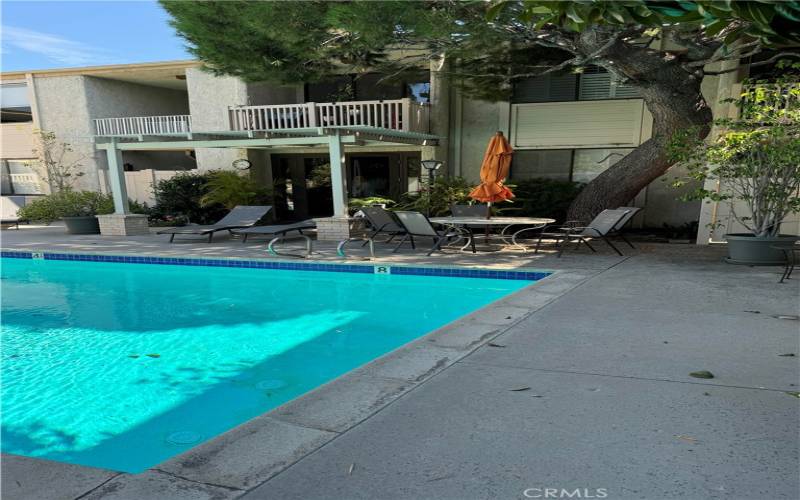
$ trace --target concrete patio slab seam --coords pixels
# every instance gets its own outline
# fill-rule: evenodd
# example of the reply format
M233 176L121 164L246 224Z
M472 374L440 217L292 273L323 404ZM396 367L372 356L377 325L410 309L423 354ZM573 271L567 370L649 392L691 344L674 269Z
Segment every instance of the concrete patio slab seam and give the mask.
M76 500L80 500L86 497L95 491L98 490L111 481L120 476L124 473L118 473L113 475L101 483L78 496L73 499Z

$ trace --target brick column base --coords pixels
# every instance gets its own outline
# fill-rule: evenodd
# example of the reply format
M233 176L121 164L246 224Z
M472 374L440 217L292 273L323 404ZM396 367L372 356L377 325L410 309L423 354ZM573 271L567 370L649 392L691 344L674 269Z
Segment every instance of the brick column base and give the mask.
M320 218L314 219L317 225L317 240L322 241L341 241L350 238L352 230L351 227L354 223L356 224L359 222L346 217L331 217L327 218Z
M106 215L97 215L99 223L101 235L110 236L122 236L145 235L150 234L147 217L146 215L138 214L110 214Z

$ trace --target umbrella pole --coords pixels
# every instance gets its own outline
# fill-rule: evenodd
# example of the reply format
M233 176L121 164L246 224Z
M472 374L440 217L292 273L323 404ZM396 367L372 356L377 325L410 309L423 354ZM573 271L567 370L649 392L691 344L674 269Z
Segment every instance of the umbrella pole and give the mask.
M487 220L491 218L491 207L492 203L491 202L487 202L486 213L486 218ZM485 243L489 244L488 243L489 241L489 227L487 224L485 227Z

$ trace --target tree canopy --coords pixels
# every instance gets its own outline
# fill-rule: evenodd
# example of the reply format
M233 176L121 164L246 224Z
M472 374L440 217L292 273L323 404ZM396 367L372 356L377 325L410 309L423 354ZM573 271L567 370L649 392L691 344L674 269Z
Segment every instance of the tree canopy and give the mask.
M444 1L266 2L232 1L189 2L161 0L179 34L189 43L189 50L219 74L233 75L248 81L268 81L288 84L318 81L338 72L357 74L372 70L392 74L420 66L425 61L444 57L450 63L449 70L466 90L481 98L504 98L513 80L594 63L615 71L604 57L617 39L637 48L648 47L655 40L663 38L675 45L669 56L684 66L689 75L701 76L702 67L709 62L753 56L765 46L792 46L800 42L800 1L689 1L609 0L549 1ZM600 31L614 34L601 49L586 53L575 45L581 33ZM636 77L617 70L625 80Z
M713 118L699 88L704 77L733 69L708 64L753 58L767 46L775 52L769 57L752 65L768 64L780 57L798 57L797 45L800 40L800 1L763 0L759 1L705 0L658 1L654 0L497 1L493 2L445 0L430 1L268 2L230 1L189 2L161 0L179 34L189 43L189 50L218 74L234 75L248 81L267 81L288 84L319 81L336 74L363 74L371 70L392 77L435 63L454 86L460 87L467 95L490 100L507 99L515 81L558 71L580 71L590 65L601 67L638 90L654 117L653 137L589 184L572 206L571 217L588 218L607 207L623 205L672 164L664 148L674 132L692 127L706 134Z

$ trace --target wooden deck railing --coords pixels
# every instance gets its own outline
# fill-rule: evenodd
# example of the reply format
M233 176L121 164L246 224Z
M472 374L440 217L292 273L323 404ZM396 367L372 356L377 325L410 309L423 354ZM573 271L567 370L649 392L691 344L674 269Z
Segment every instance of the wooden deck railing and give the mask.
M164 116L155 116L112 118L95 119L94 122L96 135L134 135L188 133L191 132L191 115L166 115Z
M230 130L282 130L298 128L344 126L368 126L403 131L421 132L425 133L429 132L429 108L427 104L417 103L407 99L377 101L355 101L331 103L314 103L248 106L237 106L229 108Z

